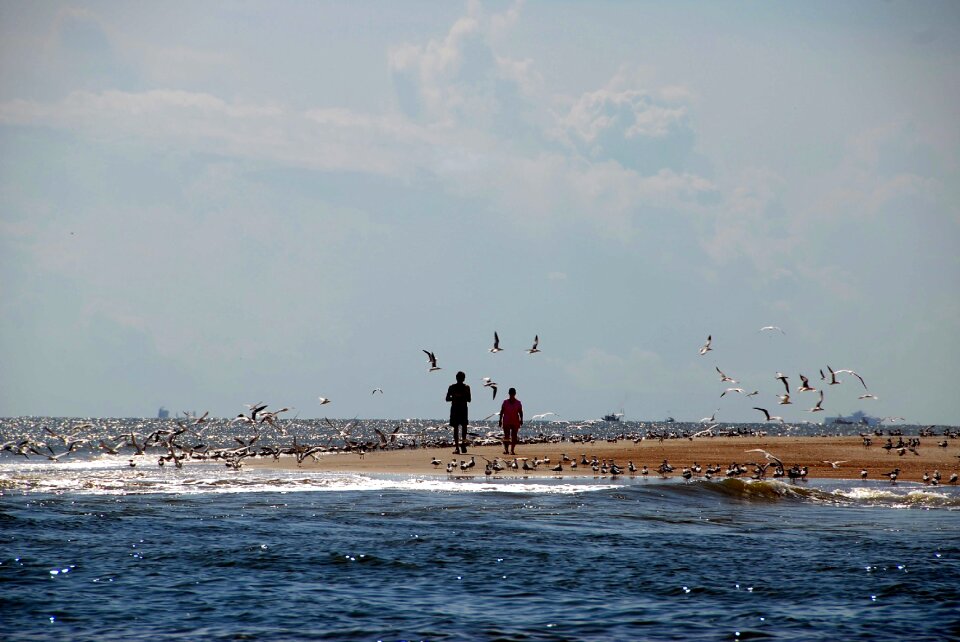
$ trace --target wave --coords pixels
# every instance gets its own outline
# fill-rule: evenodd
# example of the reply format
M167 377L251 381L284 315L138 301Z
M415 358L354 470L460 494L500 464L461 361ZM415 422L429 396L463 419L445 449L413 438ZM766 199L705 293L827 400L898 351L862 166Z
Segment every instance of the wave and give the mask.
M864 482L849 480L821 480L796 484L775 480L746 480L734 478L728 478L717 481L699 481L680 485L676 492L686 495L693 493L705 493L743 502L798 502L852 506L872 506L894 508L935 508L960 509L960 487L935 487L909 484L893 487L883 482Z
M850 480L812 480L798 484L777 480L747 480L732 478L688 482L678 479L659 479L566 477L504 478L397 475L264 470L234 471L214 464L196 463L184 468L131 468L124 457L104 457L95 459L56 463L24 462L0 464L0 494L15 492L26 494L39 493L116 494L289 493L294 492L397 491L448 493L497 493L517 495L567 495L599 492L636 493L640 496L652 495L697 503L706 497L744 503L798 502L845 506L960 509L960 488L952 486L925 486L906 482L895 486L879 481L866 482Z

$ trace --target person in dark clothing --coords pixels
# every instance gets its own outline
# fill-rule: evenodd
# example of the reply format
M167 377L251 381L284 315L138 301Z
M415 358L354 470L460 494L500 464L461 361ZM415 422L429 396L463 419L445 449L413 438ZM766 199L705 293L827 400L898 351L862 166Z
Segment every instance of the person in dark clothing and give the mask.
M461 371L456 374L456 383L449 386L445 400L451 403L450 412L450 424L453 430L455 445L454 453L466 454L467 446L468 404L471 400L471 393L469 385L465 384L465 373Z

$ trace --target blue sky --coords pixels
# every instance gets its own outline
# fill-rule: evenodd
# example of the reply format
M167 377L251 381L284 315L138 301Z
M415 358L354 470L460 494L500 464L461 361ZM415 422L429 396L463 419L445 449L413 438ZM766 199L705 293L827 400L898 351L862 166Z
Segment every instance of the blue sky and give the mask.
M959 423L960 331L960 11L956 3L326 2L1 2L0 13L0 415L153 416L158 406L232 416L254 401L295 408L301 417L444 417L444 390L461 368L475 389L474 419L498 410L480 377L518 388L528 414L551 412L570 420L623 410L628 419L757 420L757 405L796 422L860 410L919 423ZM815 383L826 366L857 371L878 399L858 399L866 391L850 374L825 390L824 414L810 413L816 393L795 393L792 406L779 406L777 371ZM717 366L758 396L726 395ZM442 370L430 374L423 348L435 352ZM505 351L488 353L496 330ZM542 353L525 353L538 334ZM713 351L697 353L709 334Z

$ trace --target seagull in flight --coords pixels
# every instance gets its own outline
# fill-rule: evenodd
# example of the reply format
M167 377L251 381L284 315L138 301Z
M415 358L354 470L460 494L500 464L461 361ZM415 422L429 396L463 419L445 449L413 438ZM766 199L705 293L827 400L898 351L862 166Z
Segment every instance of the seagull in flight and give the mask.
M722 372L719 368L715 366L716 371L720 374L721 382L739 383L738 382Z
M840 464L844 463L848 460L840 460L838 461L823 461L820 463L828 464L834 469L838 469Z
M870 393L866 393L866 394L861 395L857 398L862 400L865 399L878 399L878 397L877 396Z
M865 382L861 375L852 370L848 369L841 369L834 372L831 369L831 373L833 373L835 379L835 374L846 373L851 374L855 376L859 379L865 390L867 389Z
M701 356L706 354L707 352L712 350L711 345L712 339L712 335L708 335L707 339L704 345L700 348L699 353Z
M728 393L740 393L740 394L744 393L744 389L736 387L732 388L728 388L723 391L720 396L723 397ZM713 421L712 417L709 421Z
M822 405L824 398L824 394L822 390L820 390L820 396L819 400L815 406L808 411L811 412L818 412L823 411Z
M538 335L535 335L535 338L533 344L531 348L526 351L531 354L536 353L541 351L538 348L539 339Z
M437 360L433 352L424 349L423 352L426 354L431 366L430 368L430 372L441 369L437 364Z
M788 376L780 372L777 372L775 378L781 381L785 387L788 396L790 392L788 380Z
M493 346L488 351L492 353L496 353L503 350L500 347L498 334L495 330L494 337L494 341Z
M550 415L554 415L557 413L551 412L544 412L546 413L537 414L532 416L530 420L539 420L544 418Z
M837 380L836 376L836 372L828 364L828 370L830 373L831 377L829 385L837 385L841 383L841 382ZM821 375L823 375L822 370L821 371Z
M774 326L770 325L772 326L765 326L759 329L760 332L769 331L777 331L781 333L781 334L785 334L785 332L778 326Z
M800 373L801 385L798 389L798 392L815 391L816 389L810 386L808 378Z
M769 412L765 409L760 407L753 407L753 409L760 411L765 415L767 422L774 421L778 421L782 423L784 422L783 417L777 416L771 416Z
M380 388L374 388L371 392L372 395L379 392L379 393L383 394L383 390Z
M320 396L322 397L318 397L318 399L320 403L320 405L324 405L330 403L332 399L327 398Z
M763 454L767 461L775 462L778 466L783 467L782 461L777 457L765 450L757 448L758 449L751 449L744 452L759 452Z

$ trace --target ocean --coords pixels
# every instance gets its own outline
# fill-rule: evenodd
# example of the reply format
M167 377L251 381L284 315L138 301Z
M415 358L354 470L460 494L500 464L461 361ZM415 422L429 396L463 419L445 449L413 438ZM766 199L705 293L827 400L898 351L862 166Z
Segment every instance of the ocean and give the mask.
M56 461L2 452L0 464L0 638L7 640L451 640L960 640L960 488L860 480L758 481L735 479L686 482L679 478L552 478L359 475L228 467L194 461L180 468L144 462L132 468L130 451L112 455L88 445ZM77 420L0 419L0 433L7 444L28 434L39 440L46 425L61 435ZM164 425L155 420L112 420L84 430L106 436ZM302 429L317 438L323 429L318 421Z

